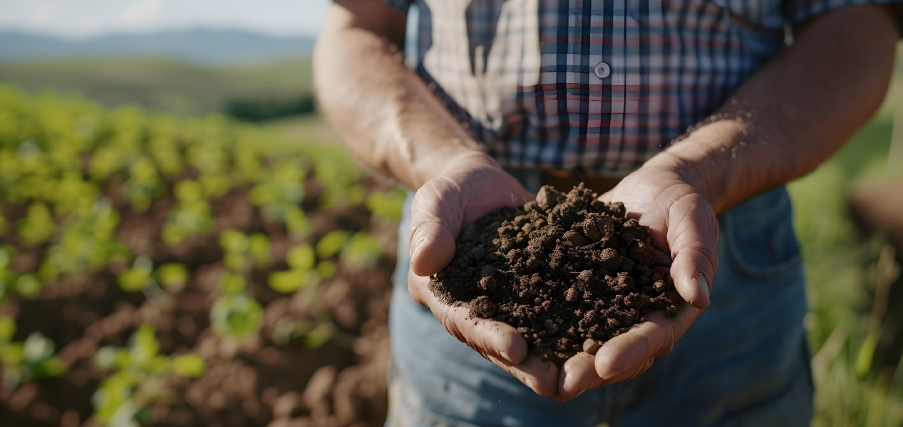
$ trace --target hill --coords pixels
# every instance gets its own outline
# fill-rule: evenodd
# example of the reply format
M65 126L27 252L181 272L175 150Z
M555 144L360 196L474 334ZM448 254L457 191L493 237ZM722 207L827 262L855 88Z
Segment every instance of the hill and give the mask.
M18 86L30 92L39 92L50 90L81 94L108 107L137 104L153 110L182 115L199 114L222 110L227 102L237 99L291 99L311 96L310 59L302 58L223 66L204 65L169 59L151 58L102 58L98 59L68 59L38 60L0 64L0 81Z
M66 38L16 31L0 31L0 62L58 58L109 58L132 57L165 57L198 64L230 64L286 58L302 58L310 56L315 38L302 36L284 37L268 35L238 30L189 29L136 34L128 33L111 34L85 38Z

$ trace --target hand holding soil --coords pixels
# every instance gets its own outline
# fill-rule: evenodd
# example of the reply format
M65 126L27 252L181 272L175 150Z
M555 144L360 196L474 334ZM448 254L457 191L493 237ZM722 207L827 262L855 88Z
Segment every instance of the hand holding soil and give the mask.
M435 276L432 287L444 309L467 313L474 338L489 325L500 325L482 318L505 321L498 329L506 331L511 323L530 345L529 367L544 367L547 374L554 373L558 379L549 387L547 375L523 376L495 358L488 357L539 393L565 401L589 389L635 377L650 368L655 357L667 354L708 303L709 278L714 276L717 221L707 202L674 169L649 167L633 173L601 199L623 200L626 204L597 202L590 191L577 188L566 201L560 194L546 190L518 216L514 209L482 219L458 240L458 251L447 272ZM477 349L470 339L446 324L448 331ZM487 239L477 231L481 226L495 230ZM470 301L466 304L446 305L455 301ZM506 343L518 341L506 335Z
M718 223L715 214L707 200L702 195L706 190L697 178L668 156L660 154L626 177L611 191L600 196L600 200L619 200L624 202L628 218L635 218L649 229L652 244L658 251L664 262L671 259L670 272L676 289L685 303L680 304L676 318L667 318L660 312L647 316L646 321L606 342L594 356L583 351L567 361L562 367L555 398L559 400L571 399L590 389L637 377L651 367L655 358L666 355L687 331L700 313L709 305L710 284L717 268L717 255Z
M438 273L451 261L455 253L455 238L461 230L483 215L501 208L520 206L534 197L492 159L482 153L450 160L444 171L438 171L437 176L425 183L416 193L413 201L410 245L411 251L411 273L409 277L409 292L415 301L429 308L450 334L517 378L538 394L552 396L557 390L559 370L555 363L543 361L541 357L529 354L526 340L510 325L486 319L472 319L467 308L443 303L429 290L429 276Z

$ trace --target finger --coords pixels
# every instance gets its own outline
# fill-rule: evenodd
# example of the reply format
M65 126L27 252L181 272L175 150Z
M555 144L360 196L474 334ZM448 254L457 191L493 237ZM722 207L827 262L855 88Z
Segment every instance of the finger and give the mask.
M617 336L605 343L595 355L595 369L597 375L608 383L624 380L642 372L643 364L648 363L653 358L663 356L670 353L674 345L686 332L702 311L684 303L678 310L678 315L671 319L666 319L661 311L648 316L647 321L635 326L625 333Z
M492 356L487 355L488 359L508 372L537 394L543 396L555 396L557 392L557 388L559 373L559 369L552 361L543 361L540 356L530 355L523 363L516 365L507 365L500 363Z
M558 393L553 397L559 401L564 401L572 399L580 395L590 389L602 385L602 379L597 375L594 364L596 358L591 354L585 352L581 352L566 361L562 367L558 382Z
M455 252L455 240L461 228L463 220L463 212L460 199L460 193L454 190L455 184L441 177L431 181L416 192L412 203L411 234L410 240L411 256L411 268L413 273L420 276L426 276L437 273L451 261Z
M517 365L523 363L527 358L528 349L525 339L510 325L492 320L475 318L471 316L468 309L462 305L449 305L442 302L428 289L429 279L410 274L409 279L409 291L414 300L430 309L434 315L450 334L460 341L466 343L482 354L504 361L506 365Z
M696 308L705 309L710 304L711 280L714 276L717 266L717 250L718 228L717 220L710 206L700 195L692 194L681 198L673 203L669 211L667 236L673 257L670 271L678 291L682 298Z

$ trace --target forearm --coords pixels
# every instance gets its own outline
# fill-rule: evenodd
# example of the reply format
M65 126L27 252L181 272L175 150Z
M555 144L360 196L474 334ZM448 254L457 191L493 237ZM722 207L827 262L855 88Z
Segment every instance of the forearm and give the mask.
M353 154L366 165L381 173L393 177L409 188L416 189L441 171L448 160L461 154L480 153L480 147L442 105L438 99L415 74L406 67L398 47L398 41L393 42L360 24L360 17L350 11L361 3L337 1L333 6L324 31L318 41L314 54L314 79L321 108ZM388 7L383 5L374 5L370 7Z
M793 45L746 82L714 116L714 120L701 125L683 140L674 144L649 164L676 163L691 174L716 212L721 213L757 193L808 173L833 154L874 112L881 103L891 75L897 35L890 13L878 7L853 7L830 13L809 24Z

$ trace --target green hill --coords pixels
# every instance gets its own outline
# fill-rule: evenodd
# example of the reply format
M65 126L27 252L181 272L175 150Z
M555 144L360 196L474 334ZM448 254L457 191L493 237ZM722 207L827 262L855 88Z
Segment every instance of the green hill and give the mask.
M285 102L311 96L311 68L309 59L294 59L226 66L209 66L186 63L171 59L137 58L99 58L95 59L41 60L0 64L0 82L17 85L29 92L40 92L48 90L79 93L108 107L137 104L150 109L181 115L197 115L222 110L227 102L234 100L275 100Z

